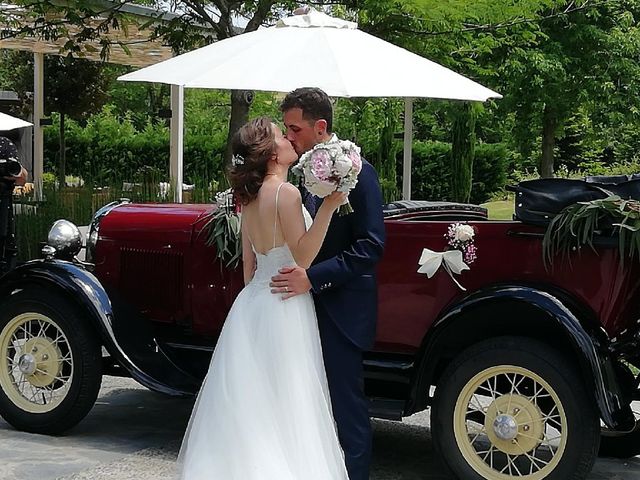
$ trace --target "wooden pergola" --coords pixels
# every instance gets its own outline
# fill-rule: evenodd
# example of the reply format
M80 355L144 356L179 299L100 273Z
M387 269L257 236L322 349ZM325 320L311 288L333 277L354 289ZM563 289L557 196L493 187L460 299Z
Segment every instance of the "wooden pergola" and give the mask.
M119 4L119 10L133 17L137 17L142 21L133 23L124 30L112 31L106 35L113 43L107 62L142 68L170 58L174 55L172 49L159 41L150 39L151 28L139 29L136 24L144 24L161 13L148 7L126 4L122 5L111 0L97 0L104 4ZM63 48L67 38L49 41L27 36L10 36L0 41L0 48L33 52L34 57L33 162L32 177L37 198L42 198L43 158L44 80L44 55L67 55ZM175 201L182 201L182 169L177 167L182 164L183 108L183 90L177 86L171 86L171 137L170 176L174 185ZM100 45L88 42L83 49L82 58L100 62ZM19 19L25 13L20 7L7 3L0 3L1 7ZM164 13L158 21L168 21L176 17L172 14ZM118 42L124 43L130 52L119 46ZM96 25L103 19L96 17L93 21Z

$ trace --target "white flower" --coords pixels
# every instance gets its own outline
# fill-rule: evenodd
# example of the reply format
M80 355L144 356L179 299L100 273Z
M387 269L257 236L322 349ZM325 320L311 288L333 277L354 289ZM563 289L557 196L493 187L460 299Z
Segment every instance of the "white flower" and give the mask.
M469 225L463 224L459 224L455 227L454 236L455 240L461 242L466 242L472 240L475 234L474 228Z
M336 187L335 183L327 181L315 181L311 182L307 182L306 185L307 189L314 195L318 197L323 198L329 195L335 191Z
M215 194L215 201L218 207L222 209L231 209L234 205L234 201L233 192L231 188L226 190Z
M341 154L336 157L334 164L336 174L340 177L344 177L349 173L352 168L352 163L350 159L345 154Z
M325 150L330 154L333 159L337 156L342 154L342 150L340 144L337 142L326 142L317 145L318 149Z

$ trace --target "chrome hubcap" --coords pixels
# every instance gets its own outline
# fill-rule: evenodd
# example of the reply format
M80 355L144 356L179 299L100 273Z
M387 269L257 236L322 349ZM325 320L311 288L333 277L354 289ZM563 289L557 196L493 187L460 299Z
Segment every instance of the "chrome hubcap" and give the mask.
M29 354L24 354L19 357L18 363L18 367L21 373L27 375L32 375L36 370L37 366L36 361L33 355Z
M503 440L511 440L515 438L518 434L518 424L512 415L502 414L496 417L493 423L493 428L495 433L497 437Z

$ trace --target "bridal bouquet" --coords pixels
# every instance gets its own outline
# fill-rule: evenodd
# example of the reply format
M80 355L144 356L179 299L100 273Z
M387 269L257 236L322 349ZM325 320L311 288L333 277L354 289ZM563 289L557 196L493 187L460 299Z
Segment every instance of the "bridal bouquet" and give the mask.
M297 165L292 168L293 172L304 177L304 184L308 191L314 195L323 198L336 191L348 193L356 186L359 174L362 168L362 160L360 154L360 148L352 142L338 139L334 136L332 140L318 144L301 156ZM339 209L339 214L343 215L354 212L348 200Z

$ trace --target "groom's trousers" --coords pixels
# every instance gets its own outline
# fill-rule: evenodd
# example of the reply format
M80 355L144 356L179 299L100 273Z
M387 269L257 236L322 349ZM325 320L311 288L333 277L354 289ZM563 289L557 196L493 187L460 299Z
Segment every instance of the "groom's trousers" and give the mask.
M363 369L362 362L363 358L362 351L347 338L338 328L333 321L316 301L319 328L322 344L324 360L331 397L333 411L338 430L339 439L345 455L345 460L350 480L368 480L371 461L372 437L372 432L368 408L369 402L364 393Z

